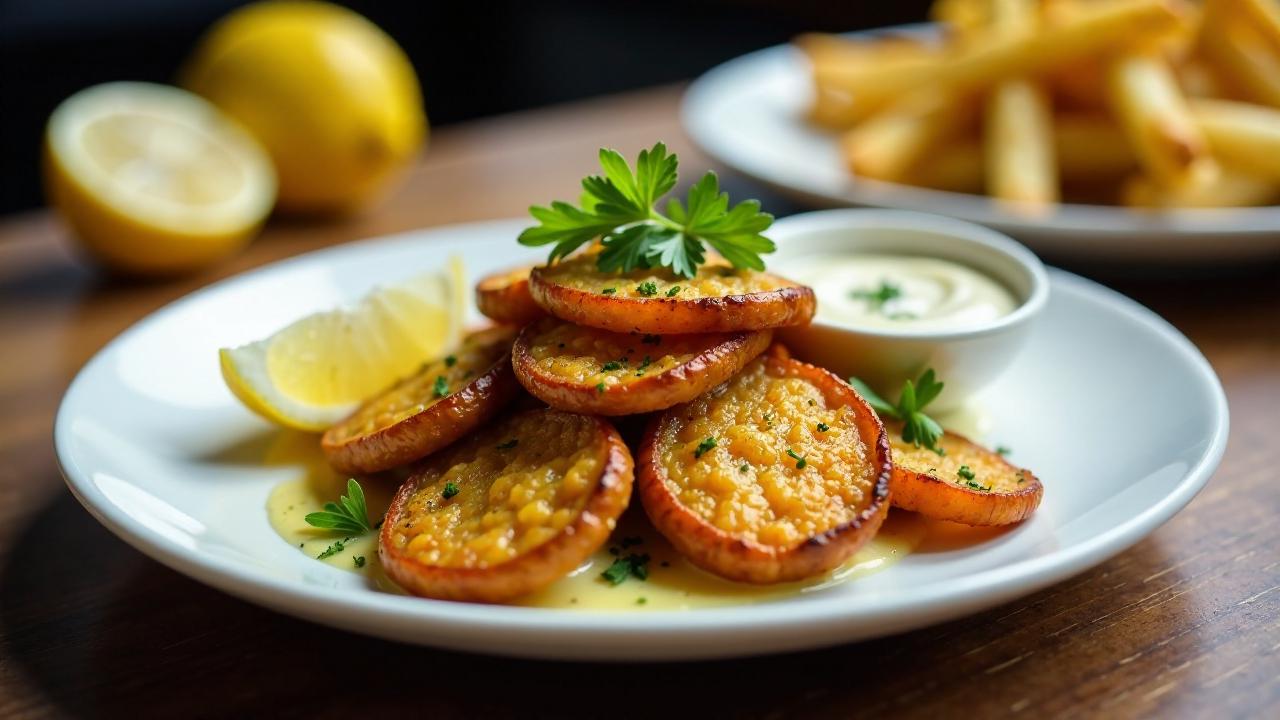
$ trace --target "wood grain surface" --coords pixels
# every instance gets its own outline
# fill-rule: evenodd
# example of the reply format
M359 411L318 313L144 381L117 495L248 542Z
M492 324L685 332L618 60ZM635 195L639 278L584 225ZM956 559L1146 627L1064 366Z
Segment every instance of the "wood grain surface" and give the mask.
M432 718L698 715L708 717L876 716L933 717L1280 717L1280 343L1280 272L1274 264L1142 280L1101 279L1164 315L1203 350L1225 383L1233 424L1226 459L1206 490L1182 513L1130 551L1057 586L976 616L899 636L821 651L736 661L668 665L561 664L489 658L397 645L316 626L243 603L178 575L137 553L97 524L63 488L52 448L51 427L58 401L76 370L105 342L148 313L202 285L278 258L358 238L440 224L520 215L532 201L575 196L577 179L593 169L596 148L608 144L629 153L662 138L680 153L685 172L709 166L678 129L678 87L660 89L483 121L440 131L407 185L371 213L343 221L274 220L248 252L207 273L172 281L143 283L115 280L77 258L59 222L43 211L0 220L0 711L0 717L92 716L207 717L418 715ZM764 195L765 190L730 177L731 192ZM767 207L798 210L770 196ZM1108 448L1091 448L1102 464Z

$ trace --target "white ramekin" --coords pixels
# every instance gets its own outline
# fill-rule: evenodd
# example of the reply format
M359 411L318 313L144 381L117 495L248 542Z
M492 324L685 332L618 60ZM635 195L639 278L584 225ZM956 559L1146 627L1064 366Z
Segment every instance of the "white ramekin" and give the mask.
M978 225L929 214L879 209L843 209L800 214L777 221L767 234L778 243L778 252L769 259L770 270L785 276L791 264L804 257L820 254L868 252L939 258L967 265L992 277L1011 291L1019 303L1012 313L985 324L960 329L864 328L822 317L821 298L816 319L809 327L784 330L779 336L797 356L846 376L856 375L891 400L896 399L903 381L933 367L947 388L930 408L942 412L960 407L971 396L996 378L1016 357L1049 297L1049 280L1040 260L1022 245L1000 233Z

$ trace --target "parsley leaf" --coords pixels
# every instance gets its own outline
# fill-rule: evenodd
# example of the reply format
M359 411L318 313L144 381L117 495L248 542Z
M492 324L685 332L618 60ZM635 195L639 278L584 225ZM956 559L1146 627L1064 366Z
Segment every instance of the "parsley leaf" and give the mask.
M446 482L441 494L442 498L446 499L450 499L460 493L460 487L454 482Z
M695 459L699 458L704 454L717 446L717 440L713 437L709 436L701 441L694 451L694 455Z
M660 198L676 187L678 160L661 142L639 153L634 171L617 151L601 148L598 158L604 175L583 178L581 208L562 201L530 208L530 213L539 224L525 229L519 236L519 243L529 246L553 245L548 261L561 259L588 242L600 238L603 248L596 261L599 269L606 272L667 267L680 276L694 278L698 266L705 262L708 245L738 269L764 270L762 255L775 251L775 243L761 234L771 225L774 217L761 211L760 202L751 199L730 207L727 193L721 193L716 174L709 171L690 188L684 201L673 197L665 204L665 215L654 209Z
M884 313L884 307L887 302L899 298L902 294L901 287L886 280L882 280L879 286L873 289L857 289L850 293L851 298L865 301L870 311ZM894 317L894 315L911 315L907 313L896 313L888 317L892 319L911 319Z
M894 405L883 399L861 380L851 377L849 382L877 413L903 422L902 439L918 447L925 447L943 455L942 449L936 444L944 432L942 427L932 418L923 412L924 408L939 396L946 384L937 381L934 370L930 367L915 381L907 380L904 384L898 403Z
M444 376L438 376L434 382L433 387L433 394L435 398L444 398L449 394L448 383Z
M601 573L601 577L614 586L619 585L630 577L634 577L640 580L646 580L648 576L648 563L651 559L648 554L628 554L627 556L616 558L609 568Z
M347 485L347 494L340 497L339 503L328 502L324 506L324 511L307 514L304 519L308 524L318 528L338 530L348 533L359 533L370 532L372 528L368 520L366 500L362 488L356 480L349 479ZM339 546L335 552L342 551Z

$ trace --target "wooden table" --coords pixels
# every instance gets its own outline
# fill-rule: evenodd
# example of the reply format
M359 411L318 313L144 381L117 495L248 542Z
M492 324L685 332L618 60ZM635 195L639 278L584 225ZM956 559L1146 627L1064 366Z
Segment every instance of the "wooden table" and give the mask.
M73 373L106 341L155 308L214 280L298 252L364 237L432 225L520 215L531 202L571 196L602 144L631 152L662 138L677 150L689 171L709 165L684 138L677 121L678 89L661 89L468 124L440 131L407 186L365 217L338 223L275 221L247 253L207 273L168 282L128 283L107 278L76 259L59 223L44 211L0 220L0 611L0 716L135 714L163 716L351 715L353 711L413 712L430 717L535 715L644 716L691 711L711 717L878 714L913 716L1280 717L1280 440L1280 273L1274 265L1200 278L1112 283L1171 320L1204 351L1226 384L1233 429L1225 461L1208 488L1182 513L1132 550L1053 588L976 616L900 636L816 652L736 661L673 665L560 664L489 658L403 646L326 629L251 606L187 579L138 554L98 525L65 490L55 463L50 434L56 406ZM735 196L764 190L731 178ZM768 198L767 207L795 210L784 201ZM1091 448L1103 463L1107 448Z

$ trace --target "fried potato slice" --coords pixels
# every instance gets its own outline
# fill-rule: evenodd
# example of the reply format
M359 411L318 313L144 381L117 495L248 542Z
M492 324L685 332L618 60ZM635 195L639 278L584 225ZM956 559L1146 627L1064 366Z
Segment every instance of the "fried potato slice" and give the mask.
M736 332L807 324L817 308L813 290L770 273L736 269L721 259L711 259L700 267L692 280L679 277L665 269L638 270L627 273L605 273L597 269L595 255L587 253L551 265L534 268L530 278L530 290L536 302L551 314L575 324L623 333L685 334L711 332Z
M841 565L877 532L889 508L889 446L880 420L860 396L834 373L768 352L728 383L690 402L670 409L652 420L639 452L638 490L644 507L655 527L683 554L700 567L732 580L762 584L797 580L827 572Z
M419 371L368 402L347 419L329 429L322 437L321 447L331 466L340 473L359 474L381 471L412 462L452 443L490 418L521 391L511 369L510 350L516 330L509 328L492 328L468 335L454 354L424 364Z
M1002 456L952 432L946 432L938 443L945 455L902 441L900 423L892 421L886 424L892 450L893 473L892 484L892 505L932 518L976 526L1006 525L1022 521L1036 510L1043 496L1043 485L1031 471L1011 465Z
M513 364L517 379L530 393L554 407L575 412L604 415L627 415L661 410L692 399L729 379L769 346L773 331L658 336L613 332L574 325L551 317L523 328L513 348Z
M633 481L633 458L615 429L603 419L551 409L523 412L481 430L459 444L424 461L396 492L379 537L379 556L389 576L407 590L421 596L452 600L503 602L538 589L575 569L606 541L629 502Z
M532 267L522 267L493 274L481 279L475 289L475 299L477 307L482 314L496 322L507 324L522 326L545 316L545 312L534 300L529 290L529 275Z

